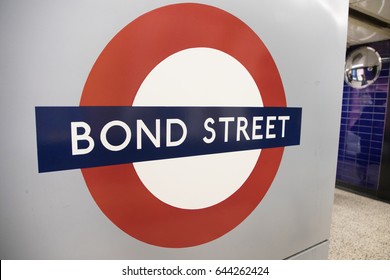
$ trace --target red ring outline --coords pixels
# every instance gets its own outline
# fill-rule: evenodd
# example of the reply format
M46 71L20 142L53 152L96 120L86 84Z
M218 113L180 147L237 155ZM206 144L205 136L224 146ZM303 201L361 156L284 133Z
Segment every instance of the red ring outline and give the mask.
M286 100L280 75L271 55L261 40L246 24L226 11L210 6L201 4L186 3L165 6L151 11L137 18L123 29L112 39L99 56L92 69L84 87L79 106L131 106L141 83L157 64L172 54L185 49L197 47L213 48L227 53L242 63L253 77L261 93L264 106L286 107ZM151 194L140 180L132 164L128 164L82 169L82 173L91 194L102 211L114 224L133 237L146 243L158 246L174 248L196 246L213 240L222 236L240 224L259 204L271 185L280 164L284 148L263 149L251 174L245 182L235 193L225 200L215 205L203 209L191 210L176 208L161 201Z

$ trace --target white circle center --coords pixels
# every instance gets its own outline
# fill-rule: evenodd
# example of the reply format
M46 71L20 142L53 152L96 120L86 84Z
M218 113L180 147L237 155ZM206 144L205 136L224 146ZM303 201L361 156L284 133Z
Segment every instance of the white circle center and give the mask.
M208 48L191 48L176 53L168 57L156 66L144 80L133 103L134 106L235 106L258 107L263 106L259 90L250 74L242 64L231 56L219 50ZM187 209L199 209L212 206L228 198L242 186L251 173L259 157L261 150L254 150L180 158L134 163L135 169L140 179L148 190L160 200L172 206ZM187 128L191 130L191 123L187 123ZM201 140L203 136L199 136Z

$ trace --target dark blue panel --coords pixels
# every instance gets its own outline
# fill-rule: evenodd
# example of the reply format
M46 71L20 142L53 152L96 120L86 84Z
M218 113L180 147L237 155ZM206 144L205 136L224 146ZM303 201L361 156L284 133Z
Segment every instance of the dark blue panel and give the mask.
M374 134L371 136L371 140L377 142L382 143L383 141L383 133L382 135L378 134Z
M372 134L383 136L384 131L384 127L382 126L375 126L377 127L373 127Z
M389 68L382 68L381 73L380 71L380 76L383 77L389 77Z
M300 141L301 118L302 108L241 107L107 107L36 107L36 116L37 138L39 171L43 172L110 165L134 162L221 153L257 149L262 149L295 145L299 145ZM110 125L104 134L103 131L108 123ZM125 143L118 151L114 149Z
M372 130L372 127L365 127L361 126L363 127L359 127L359 132L362 133L366 133L371 134Z
M377 78L376 84L382 84L387 85L388 81L388 77L380 76L379 76L378 80Z
M373 117L374 120L378 120L383 121L385 120L385 114L374 114Z
M380 163L380 156L371 154L369 158L370 162L370 163L377 164L379 165Z
M374 94L374 98L376 99L380 99L385 100L387 99L387 92L377 92Z
M361 119L360 121L359 119L358 125L365 126L371 126L373 125L373 121L369 119Z
M382 142L380 142L372 141L371 144L371 148L373 149L377 149L381 151L382 151Z
M371 120L373 119L373 115L372 110L373 112L373 107L365 107L363 112L361 114L359 118L361 120Z

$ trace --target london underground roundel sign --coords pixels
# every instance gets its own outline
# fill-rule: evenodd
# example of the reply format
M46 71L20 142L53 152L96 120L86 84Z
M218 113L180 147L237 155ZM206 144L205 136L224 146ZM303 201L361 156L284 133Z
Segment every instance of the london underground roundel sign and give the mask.
M36 107L39 172L44 172L80 168L92 196L104 214L116 225L132 237L155 246L175 248L195 246L215 240L238 226L259 204L270 187L278 170L285 146L299 144L301 112L299 108L287 108L282 82L273 58L259 37L244 22L225 11L208 5L186 3L161 7L140 16L124 28L109 42L93 66L82 93L80 107L52 108ZM50 136L62 134L58 141L53 143Z
M194 4L179 4L160 8L140 16L118 33L102 52L91 72L84 89L80 106L101 105L132 106L139 88L146 77L161 61L178 52L191 48L205 47L219 50L233 57L243 64L252 76L260 90L264 106L286 106L284 91L278 71L269 52L259 38L247 25L227 12L210 6ZM181 209L167 204L159 200L144 186L132 164L83 169L82 172L91 194L103 212L119 227L132 236L147 243L165 247L185 247L197 245L216 239L231 230L244 220L254 209L265 195L275 176L281 160L283 148L263 150L251 174L240 188L228 198L215 205L200 209Z

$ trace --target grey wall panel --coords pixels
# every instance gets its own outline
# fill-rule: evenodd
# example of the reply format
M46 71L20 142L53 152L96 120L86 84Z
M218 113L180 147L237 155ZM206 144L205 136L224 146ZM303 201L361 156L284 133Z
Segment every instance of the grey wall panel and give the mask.
M183 248L168 248L146 244L118 228L100 209L88 189L79 169L47 173L38 173L35 106L78 106L88 76L96 60L109 42L120 30L143 14L159 7L181 1L38 1L2 1L0 5L0 35L2 42L0 49L0 98L2 106L0 127L2 134L0 141L1 166L0 173L0 259L236 259L284 259L328 239L333 198L340 116L343 69L346 39L348 5L347 1L218 1L194 1L220 8L240 19L258 35L272 56L281 78L288 107L302 108L301 139L299 146L286 147L277 173L270 188L261 202L243 222L221 237L201 245ZM235 168L240 168L241 162L236 162Z

